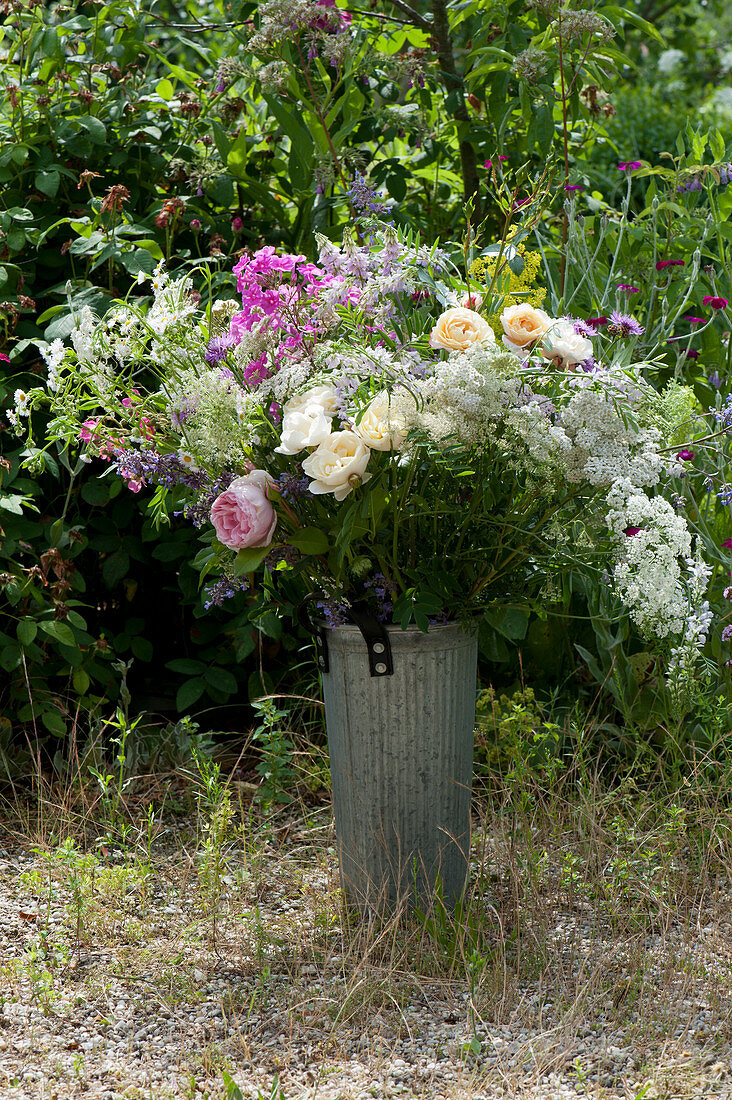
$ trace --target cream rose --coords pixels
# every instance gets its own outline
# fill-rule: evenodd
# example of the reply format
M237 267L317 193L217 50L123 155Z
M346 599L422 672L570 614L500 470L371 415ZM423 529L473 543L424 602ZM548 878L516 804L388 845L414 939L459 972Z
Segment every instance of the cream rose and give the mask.
M526 302L505 308L500 318L504 331L503 343L509 350L520 353L545 335L553 323L552 318L544 311L534 307Z
M336 394L333 386L321 385L293 397L284 405L280 444L274 451L286 455L293 455L307 448L316 447L331 434L331 420L336 410Z
M288 400L283 409L283 414L287 415L288 411L301 411L305 408L319 406L328 416L333 416L337 410L337 400L335 388L331 385L323 384L311 388L301 394L297 394Z
M369 448L382 451L397 450L402 446L407 434L407 429L404 417L391 409L389 393L384 389L376 395L369 404L360 420L353 427L352 431L363 440Z
M554 323L544 337L542 343L543 352L546 358L560 360L565 366L572 366L592 358L594 354L594 349L591 341L587 338L576 332L572 321L561 320Z
M356 486L369 480L372 475L365 473L371 452L361 438L351 430L342 430L333 433L319 445L317 449L302 462L303 471L313 479L308 487L314 495L333 493L337 500L343 500Z
M454 351L463 351L477 343L495 343L495 335L490 325L475 311L461 306L448 309L441 315L431 333L429 343L432 348Z

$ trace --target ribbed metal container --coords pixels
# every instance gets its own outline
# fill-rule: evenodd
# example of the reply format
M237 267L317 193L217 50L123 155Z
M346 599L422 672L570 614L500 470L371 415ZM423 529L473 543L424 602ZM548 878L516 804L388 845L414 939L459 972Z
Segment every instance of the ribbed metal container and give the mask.
M341 881L347 900L363 910L388 911L402 904L429 909L438 879L445 904L452 907L464 891L468 868L478 638L455 624L432 627L427 635L416 628L389 627L394 667L393 676L370 677L366 643L357 627L343 626L327 632L329 671L322 675Z

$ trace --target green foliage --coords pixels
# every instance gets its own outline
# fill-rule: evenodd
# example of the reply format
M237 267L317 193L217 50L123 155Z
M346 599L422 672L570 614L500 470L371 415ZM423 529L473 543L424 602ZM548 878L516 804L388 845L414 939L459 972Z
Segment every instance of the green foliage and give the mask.
M729 155L730 121L713 98L725 79L722 47L730 11L721 2L598 6L597 15L615 34L570 32L554 5L509 3L486 12L481 3L414 4L411 16L389 4L355 14L347 35L317 35L309 57L310 30L266 38L266 4L156 4L153 11L125 0L89 3L14 4L1 29L5 58L0 113L0 346L37 373L32 343L68 335L72 322L66 294L102 313L122 285L151 270L162 256L171 264L203 264L212 276L204 292L231 293L229 271L236 249L268 242L311 253L314 229L336 239L351 216L343 197L358 171L384 190L395 220L415 226L428 238L455 238L467 193L490 241L501 223L508 194L523 195L547 165L540 233L554 281L553 305L578 315L603 314L611 304L604 289L619 280L641 286L649 375L660 388L675 376L707 407L717 399L709 378L730 373L732 348L721 317L693 339L681 325L668 332L668 317L702 312L702 299L729 280L730 196L720 185L718 168ZM195 532L177 521L160 531L114 475L98 481L61 451L39 456L32 477L21 469L22 454L4 436L0 516L0 760L21 767L18 732L25 726L53 749L83 720L89 727L117 704L121 675L114 661L130 662L135 706L169 712L220 706L272 690L279 663L290 665L299 642L273 610L274 590L288 591L282 571L254 598L238 594L226 613L201 607ZM536 671L571 672L573 645L615 711L612 727L661 730L669 720L657 669L628 624L580 638L557 620L497 607L481 630L481 653L511 683L521 653ZM701 537L712 547L730 535L728 511L714 504L691 469L680 493ZM288 788L291 750L266 715L258 731L281 772L263 773L268 797ZM189 733L171 721L159 752L142 726L126 744L142 762L178 758ZM562 178L587 187L569 227L568 253L580 280L560 278ZM334 551L317 527L300 532L302 555L358 554L362 534L355 509L352 536ZM440 594L423 591L419 602L407 594L396 608L399 619L426 625ZM689 278L654 279L658 257L683 257ZM32 380L3 364L2 397ZM615 164L631 158L650 165L626 184ZM678 68L666 74L658 64L669 47L685 55ZM444 8L448 38L435 42L430 19ZM514 735L521 721L502 715L499 741ZM715 584L719 595L729 563L719 554ZM533 762L537 751L527 727L519 739ZM345 44L338 65L328 64L327 49ZM728 654L716 636L711 655L722 663ZM700 713L716 713L714 700L702 693ZM677 187L698 178L702 190L678 193ZM681 109L694 123L678 138ZM682 426L669 442L683 444ZM269 673L255 671L263 655ZM255 567L244 555L237 568Z
M257 797L267 809L274 803L291 802L291 790L296 776L292 764L294 746L290 735L283 724L288 717L288 711L277 707L272 699L268 697L253 701L252 705L260 721L254 730L252 736L261 753L261 757L255 769L261 780L261 784Z

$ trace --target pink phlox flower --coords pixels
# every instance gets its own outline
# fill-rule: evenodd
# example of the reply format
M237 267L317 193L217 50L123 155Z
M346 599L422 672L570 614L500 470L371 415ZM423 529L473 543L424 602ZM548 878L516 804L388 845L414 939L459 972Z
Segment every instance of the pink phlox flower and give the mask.
M699 357L699 352L693 349L688 349L686 352L686 358L694 360Z
M675 455L679 460L684 462L691 461L695 458L695 452L691 451L687 449L683 449Z
M643 167L642 162L640 161L630 161L628 162L620 162L617 167L621 171L629 171L639 169Z
M616 289L625 291L627 293L638 293L640 288L627 284L618 284Z
M596 317L588 318L585 324L592 329L594 334L600 327L603 327L608 324L608 318L605 316Z
M568 192L574 192L584 190L583 185L575 184L564 184L564 190Z
M722 548L732 549L732 538L724 539L720 544Z
M642 528L630 526L624 530L624 534L628 537L633 537L637 535L641 532Z
M0 361L6 362L10 362L10 358L7 354L3 353L0 353Z
M705 296L703 299L703 304L708 305L715 310L722 310L727 308L728 304L728 299L722 297L712 296Z
M663 260L657 262L655 266L657 271L661 271L666 268L672 266L685 266L685 261L681 260Z
M267 367L267 358L266 354L262 354L259 358L249 363L244 369L243 373L245 382L250 385L256 385L270 376L270 372Z
M706 319L694 316L688 315L682 319L692 324L704 324Z
M78 437L80 441L89 442L94 438L95 432L101 418L89 418L83 422Z

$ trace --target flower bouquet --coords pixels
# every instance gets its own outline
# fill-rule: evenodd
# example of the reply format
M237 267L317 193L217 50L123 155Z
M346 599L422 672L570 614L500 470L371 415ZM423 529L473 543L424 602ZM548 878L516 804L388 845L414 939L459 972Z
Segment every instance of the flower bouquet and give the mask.
M450 253L370 218L338 245L320 236L316 263L266 247L241 257L234 269L238 298L210 300L204 309L189 277L173 279L159 266L147 302L129 295L100 321L82 309L68 349L58 341L42 350L49 369L47 389L17 395L18 424L34 404L51 403L49 436L121 473L132 492L153 488L151 506L160 521L175 511L201 528L204 545L198 556L207 604L219 604L240 589L266 590L269 599L311 596L326 683L327 638L355 636L367 678L385 680L398 671L394 638L436 636L440 629L471 637L456 625L549 598L566 571L592 572L616 594L643 633L668 646L668 675L677 686L690 673L708 629L710 614L703 597L709 573L665 490L680 469L679 432L693 409L693 395L677 382L658 394L635 361L633 320L619 315L598 334L591 319L553 318L544 310L536 257L517 234L480 254L464 249L461 272ZM464 882L467 793L432 828L458 839L462 862L452 881L453 900ZM399 864L390 886L401 884L416 850L425 864L424 832L431 826L420 818L417 841L398 835ZM460 737L472 741L475 651L460 658L468 684L455 705L467 714ZM439 672L419 660L397 694L419 694ZM453 781L469 793L470 759L463 748L453 753ZM410 800L404 786L426 755L393 765L407 777L385 802ZM384 687L370 684L358 707L379 714ZM342 692L360 676L350 650L339 672ZM436 776L447 722L442 713L432 734ZM371 859L362 842L354 842L353 867ZM386 834L383 800L370 830ZM427 884L446 875L430 855ZM418 796L428 809L440 799L427 786ZM342 732L348 705L329 707ZM348 755L364 731L346 737L343 751ZM385 737L383 713L369 737ZM42 452L31 439L30 461L42 462ZM372 758L365 773L383 774Z

